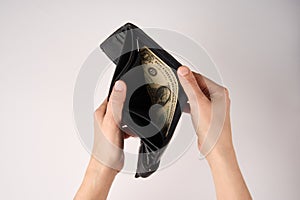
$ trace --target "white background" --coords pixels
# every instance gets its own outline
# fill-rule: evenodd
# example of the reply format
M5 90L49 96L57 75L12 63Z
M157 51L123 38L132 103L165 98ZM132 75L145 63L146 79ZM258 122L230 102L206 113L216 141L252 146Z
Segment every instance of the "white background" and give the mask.
M225 84L229 88L232 101L232 117L233 137L241 169L254 199L296 199L300 197L299 187L300 99L300 2L295 0L211 1L119 1L102 2L98 1L2 1L0 3L0 166L0 198L5 200L16 199L72 199L82 180L89 158L88 154L81 145L74 127L72 106L73 90L77 75L85 59L111 32L128 21L132 22L142 27L154 27L174 30L190 37L205 47L218 66ZM207 163L198 159L198 153L195 144L183 157L170 167L156 173L148 179L134 179L132 175L119 174L113 184L109 199L141 199L145 200L160 199L215 199L215 194L212 179Z

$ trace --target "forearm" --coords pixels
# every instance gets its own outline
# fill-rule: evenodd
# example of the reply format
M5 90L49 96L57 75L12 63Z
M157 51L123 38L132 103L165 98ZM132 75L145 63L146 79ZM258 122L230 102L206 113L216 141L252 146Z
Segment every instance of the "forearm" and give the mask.
M215 149L207 156L207 160L209 164L213 177L216 190L217 198L219 200L245 200L252 199L247 187L240 170L238 164L235 153L233 147L220 150L222 149Z
M80 187L74 199L77 200L104 200L106 199L109 192L109 190L116 175L117 175L117 171L113 169L107 167L103 165L95 159L92 157L88 166L83 182Z

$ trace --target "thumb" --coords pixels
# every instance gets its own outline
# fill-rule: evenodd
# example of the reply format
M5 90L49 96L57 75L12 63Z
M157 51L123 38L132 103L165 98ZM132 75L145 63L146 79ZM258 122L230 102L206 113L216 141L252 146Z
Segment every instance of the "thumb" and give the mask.
M108 119L109 120L113 120L118 126L120 123L122 118L122 114L123 106L125 101L126 95L126 83L125 85L124 81L118 80L117 82L116 80L114 87L110 96L107 109L106 116Z
M200 104L203 103L207 103L208 100L205 95L200 88L195 77L188 67L184 66L180 66L177 71L179 79L180 82L189 100L191 107L199 102Z

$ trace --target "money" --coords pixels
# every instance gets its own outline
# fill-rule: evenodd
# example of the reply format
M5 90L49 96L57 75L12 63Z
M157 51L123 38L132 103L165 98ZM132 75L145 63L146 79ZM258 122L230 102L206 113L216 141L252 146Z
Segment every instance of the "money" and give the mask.
M160 123L160 122L165 124L159 124L158 126L163 128L161 130L164 135L167 136L171 125L176 108L177 101L178 97L178 82L176 77L172 69L157 56L147 47L140 48L141 62L143 65L144 74L146 82L151 84L147 84L147 90L151 99L152 105L157 104L161 105L160 109L156 110L155 113L156 122Z

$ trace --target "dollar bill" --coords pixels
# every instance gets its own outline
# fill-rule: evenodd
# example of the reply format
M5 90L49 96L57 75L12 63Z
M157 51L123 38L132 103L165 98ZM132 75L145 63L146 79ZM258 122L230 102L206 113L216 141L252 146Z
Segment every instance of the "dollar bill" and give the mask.
M151 99L152 104L157 104L161 105L159 110L156 110L155 113L156 122L161 123L159 122L165 123L158 126L163 128L161 130L166 137L169 131L176 108L177 101L178 97L178 82L176 77L172 69L157 56L147 47L140 48L141 62L143 65L144 75L147 83L151 83L147 85L147 90Z

